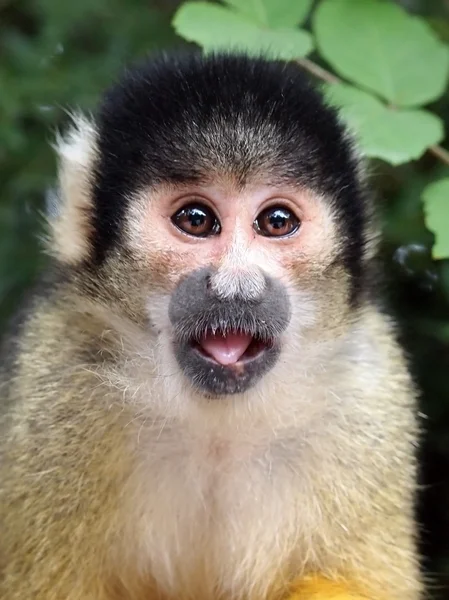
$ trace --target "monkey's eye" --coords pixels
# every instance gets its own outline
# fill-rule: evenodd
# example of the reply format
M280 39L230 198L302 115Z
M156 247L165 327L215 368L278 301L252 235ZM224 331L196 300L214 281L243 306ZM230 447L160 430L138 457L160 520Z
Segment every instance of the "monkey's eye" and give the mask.
M254 222L254 226L258 233L264 236L271 237L283 237L288 236L296 232L301 224L299 220L289 208L281 207L269 207L260 213Z
M190 235L197 237L206 237L220 233L221 229L220 223L214 213L207 207L201 204L191 204L182 208L171 217L173 224L182 231Z

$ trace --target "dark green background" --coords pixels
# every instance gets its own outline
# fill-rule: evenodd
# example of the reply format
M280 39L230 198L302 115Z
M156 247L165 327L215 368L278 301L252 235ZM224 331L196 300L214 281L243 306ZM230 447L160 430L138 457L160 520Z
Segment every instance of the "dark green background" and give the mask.
M169 20L179 2L164 0L0 0L0 328L4 324L28 286L45 263L45 257L39 253L39 236L42 232L46 191L55 179L55 157L50 145L56 130L67 122L66 108L93 109L100 92L127 62L154 49L184 44L174 36ZM434 574L435 594L447 599L449 592L449 264L432 262L430 258L431 235L425 230L419 195L425 184L439 176L449 176L449 168L441 166L434 158L427 156L418 162L395 169L379 162L372 164L372 183L378 190L384 220L385 240L383 253L389 274L390 300L401 321L404 340L411 354L414 371L422 389L422 412L428 417L422 421L427 431L421 458L423 490L420 507L426 565L430 574ZM428 19L443 40L449 41L449 2L444 0L407 0L403 5ZM445 95L433 108L449 123L449 96Z

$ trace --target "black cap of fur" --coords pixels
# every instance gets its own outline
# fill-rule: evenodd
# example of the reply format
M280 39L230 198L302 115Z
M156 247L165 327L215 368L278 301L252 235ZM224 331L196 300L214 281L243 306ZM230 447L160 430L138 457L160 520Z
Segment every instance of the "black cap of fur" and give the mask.
M95 209L95 260L100 264L109 250L120 242L120 228L130 192L161 181L188 182L218 173L232 173L242 182L259 174L274 180L280 179L298 183L326 196L333 206L345 240L342 258L352 276L354 293L360 285L365 230L367 217L362 185L358 178L358 166L349 141L335 111L324 104L322 97L310 84L302 69L296 64L224 54L205 57L199 53L183 53L178 55L158 56L127 72L122 80L106 94L97 116L99 135L99 158L94 181Z

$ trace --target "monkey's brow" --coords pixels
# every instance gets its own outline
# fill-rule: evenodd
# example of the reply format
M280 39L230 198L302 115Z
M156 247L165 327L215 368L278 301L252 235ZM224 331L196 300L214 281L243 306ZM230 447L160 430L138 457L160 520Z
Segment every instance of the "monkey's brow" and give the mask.
M261 185L273 188L273 191L279 190L279 192L286 191L297 192L304 191L311 188L290 175L286 175L279 173L264 173L254 174L244 179L240 179L231 172L221 171L196 176L172 179L156 182L151 186L151 190L156 192L177 192L190 191L194 188L201 189L207 188L218 185L222 185L226 188L233 188L237 192L241 192L246 188L257 185Z

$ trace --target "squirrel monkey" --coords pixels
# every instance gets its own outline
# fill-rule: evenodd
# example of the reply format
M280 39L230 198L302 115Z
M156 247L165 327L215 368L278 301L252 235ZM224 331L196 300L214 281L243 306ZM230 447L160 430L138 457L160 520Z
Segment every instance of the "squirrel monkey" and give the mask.
M93 118L79 117L58 144L59 164L58 206L49 216L48 250L52 263L5 343L1 380L0 481L0 598L9 600L418 600L422 592L415 514L417 424L414 387L390 318L380 308L375 261L378 229L363 166L339 117L313 88L298 65L228 53L206 56L191 52L155 56L133 68L107 92Z

